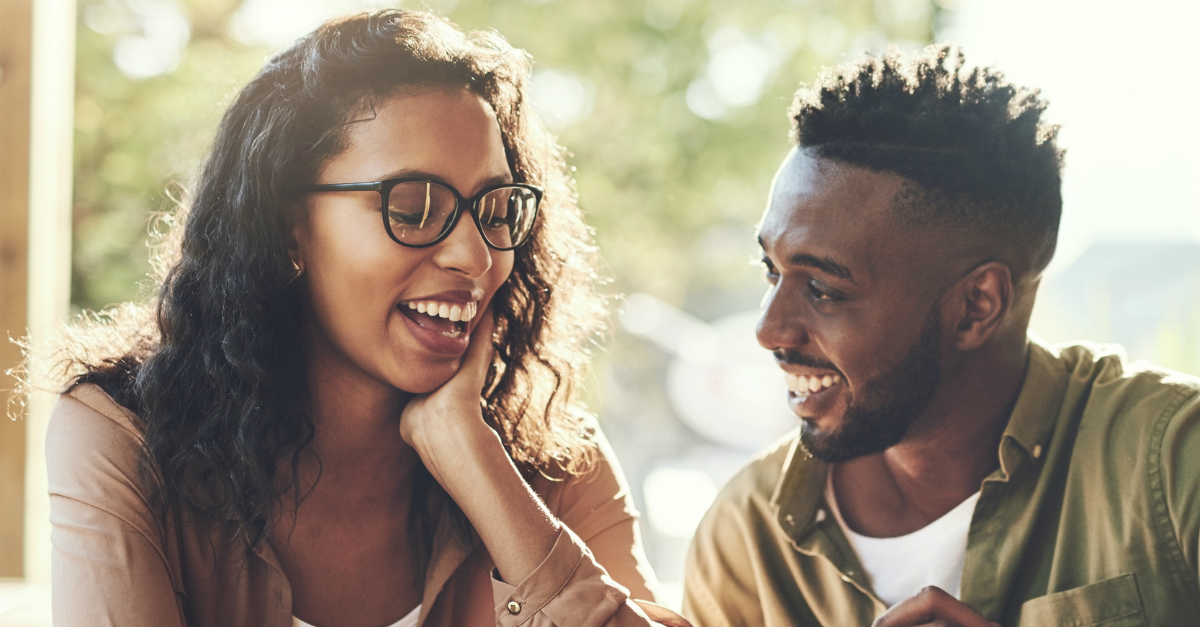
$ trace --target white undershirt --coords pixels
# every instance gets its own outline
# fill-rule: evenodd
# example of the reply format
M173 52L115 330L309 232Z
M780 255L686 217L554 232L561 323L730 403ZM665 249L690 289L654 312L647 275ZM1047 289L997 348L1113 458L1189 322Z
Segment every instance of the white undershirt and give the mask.
M976 503L981 495L977 492L943 516L924 527L907 535L891 538L874 538L857 534L847 526L836 503L831 470L825 489L826 500L838 524L854 549L878 598L890 607L914 595L927 585L936 585L957 598L961 595L961 582L969 529Z
M421 608L421 604L418 604L411 612L396 622L386 627L417 627ZM297 618L293 617L293 627L315 627Z

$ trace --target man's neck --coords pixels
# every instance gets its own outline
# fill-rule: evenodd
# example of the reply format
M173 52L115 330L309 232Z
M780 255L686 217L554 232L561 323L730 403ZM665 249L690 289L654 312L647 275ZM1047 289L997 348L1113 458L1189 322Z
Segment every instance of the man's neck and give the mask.
M981 482L999 466L998 448L1024 377L1026 346L1020 350L977 355L945 369L942 384L930 406L900 443L879 454L861 457L835 466L832 470L834 488L840 510L851 529L870 537L898 537L920 529L944 515L980 489Z

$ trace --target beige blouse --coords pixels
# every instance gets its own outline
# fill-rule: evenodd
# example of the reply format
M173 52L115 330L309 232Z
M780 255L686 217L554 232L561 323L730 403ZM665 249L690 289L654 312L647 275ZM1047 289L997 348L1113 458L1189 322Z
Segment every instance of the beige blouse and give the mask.
M52 414L46 442L52 526L52 600L54 624L59 627L107 626L130 627L289 627L292 623L292 590L268 542L249 552L247 540L172 518L162 522L154 513L137 469L143 440L140 419L93 385L81 385L61 397ZM535 626L650 625L650 618L669 625L687 624L678 615L640 600L654 600L655 579L644 555L636 524L637 513L613 452L600 434L600 460L590 474L560 482L537 479L532 486L564 525L558 540L543 563L516 587L492 577L493 564L483 545L467 546L455 538L448 515L443 515L434 536L421 607L421 626Z

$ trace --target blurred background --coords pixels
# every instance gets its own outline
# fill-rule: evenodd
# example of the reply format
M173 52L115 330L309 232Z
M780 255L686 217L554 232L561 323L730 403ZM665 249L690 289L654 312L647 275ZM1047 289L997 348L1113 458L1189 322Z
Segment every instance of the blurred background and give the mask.
M1060 246L1040 295L1032 328L1051 341L1079 339L1122 343L1132 357L1200 374L1200 121L1190 28L1200 22L1198 3L1187 0L593 0L428 0L422 3L340 0L79 0L74 9L73 168L70 174L70 314L147 296L148 225L152 213L171 210L205 155L212 131L235 92L271 55L330 16L391 6L432 9L466 29L494 28L534 57L534 103L571 154L581 205L596 232L615 300L610 332L600 342L587 394L620 458L642 514L644 537L670 606L678 606L684 553L696 524L721 485L759 450L797 425L784 400L782 377L752 336L758 301L764 291L753 235L775 169L789 147L786 110L799 83L813 79L821 68L894 45L907 50L945 39L963 45L970 64L996 64L1015 82L1040 87L1051 102L1046 118L1063 126L1059 142L1067 151ZM0 584L0 626L49 625L43 559L44 532L27 530L24 568L0 573L19 578ZM31 488L25 499L36 512L42 495ZM41 467L31 463L26 485L34 486ZM10 143L0 152L16 154L27 147Z

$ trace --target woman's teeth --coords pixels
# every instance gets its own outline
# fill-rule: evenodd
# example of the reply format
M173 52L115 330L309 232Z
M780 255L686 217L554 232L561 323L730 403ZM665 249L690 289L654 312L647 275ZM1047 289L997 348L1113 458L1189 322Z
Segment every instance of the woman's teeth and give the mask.
M478 302L472 302L463 304L432 301L410 301L406 303L408 308L430 316L445 318L453 322L467 322L473 319L477 313Z
M840 375L809 376L805 375L786 374L785 379L789 391L801 397L806 397L840 382Z

